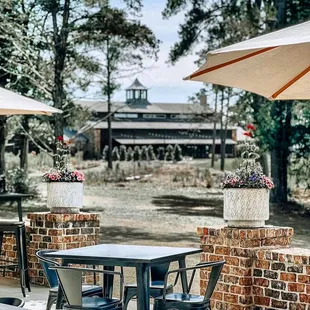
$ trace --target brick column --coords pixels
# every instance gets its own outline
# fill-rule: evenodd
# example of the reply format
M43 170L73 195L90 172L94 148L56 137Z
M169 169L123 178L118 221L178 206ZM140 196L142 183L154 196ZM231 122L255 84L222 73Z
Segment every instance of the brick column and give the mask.
M264 260L257 261L258 255L262 255L259 250L266 249L273 249L290 245L293 234L293 228L272 227L268 227L257 229L245 229L229 228L225 226L219 227L201 227L197 229L203 251L201 255L201 261L205 262L221 260L226 260L220 279L212 298L212 305L215 309L224 310L253 310L255 305L269 305L270 297L267 301L265 294L261 295L258 294L254 285L263 285L266 280L262 278L261 272L257 271L256 267L260 267L264 269L264 278L274 277L273 271L269 271L269 267ZM204 294L209 274L207 271L201 271L201 293Z
M29 272L32 283L41 284L45 284L46 281L40 265L35 255L36 251L44 249L51 249L60 250L76 248L94 245L99 243L100 219L99 214L91 213L65 214L39 213L28 214L28 219L30 219L30 227L27 227L27 232L29 235L29 246L28 250L29 258Z
M38 250L49 249L59 250L83 247L97 244L99 243L100 219L99 214L91 213L67 214L37 213L32 213L27 215L30 222L30 226L26 226L26 230L28 245L27 245L29 265L29 273L32 283L47 285L41 266L36 257L35 254ZM16 261L16 254L15 237L9 233L4 239L2 250L2 258ZM13 272L6 272L6 277L18 277L20 274Z

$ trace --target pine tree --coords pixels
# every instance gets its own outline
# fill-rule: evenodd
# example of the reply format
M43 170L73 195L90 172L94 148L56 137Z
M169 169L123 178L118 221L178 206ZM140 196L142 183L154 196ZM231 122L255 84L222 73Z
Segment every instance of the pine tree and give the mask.
M174 148L174 160L177 161L182 161L183 158L182 153L182 149L177 143Z
M133 159L133 150L130 146L127 151L127 161L132 161Z
M120 161L126 161L127 159L127 153L126 146L122 145L120 147Z
M141 152L139 146L135 146L134 148L133 155L133 160L136 161L140 161L141 159Z
M165 160L165 151L164 147L159 147L157 151L158 153L158 160L162 160L161 161Z
M172 145L168 145L166 149L165 158L166 161L173 161L174 159L174 147L173 149Z
M148 150L146 146L142 146L141 153L141 160L145 161L149 160L148 154Z
M148 155L149 160L155 160L156 158L153 147L152 145L149 145L147 149Z
M106 144L103 150L103 159L107 161L108 157L108 150L109 148Z
M120 159L118 147L116 146L115 146L112 151L112 157L113 161L118 161Z

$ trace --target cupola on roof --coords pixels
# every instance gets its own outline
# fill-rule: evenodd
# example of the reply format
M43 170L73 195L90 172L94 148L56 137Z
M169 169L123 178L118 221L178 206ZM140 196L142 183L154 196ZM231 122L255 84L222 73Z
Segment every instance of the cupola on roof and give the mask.
M128 90L147 90L147 88L143 85L140 83L140 81L136 78L133 83L132 85L125 89Z

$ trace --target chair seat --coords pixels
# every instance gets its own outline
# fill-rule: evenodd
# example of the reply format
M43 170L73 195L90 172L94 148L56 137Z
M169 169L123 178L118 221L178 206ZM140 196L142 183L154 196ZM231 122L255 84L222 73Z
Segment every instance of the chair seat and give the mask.
M102 288L101 286L93 285L82 285L82 293L86 295L97 295L102 293ZM58 292L58 286L57 286L50 289L50 292L53 293L57 294Z
M164 284L161 282L154 282L150 284L150 289L164 289ZM137 284L126 284L125 289L129 288L130 289L137 289ZM171 284L167 286L167 291L168 291L174 286Z
M189 294L179 293L170 293L165 296L166 301L176 301L194 303L199 303L204 302L204 296L198 295ZM162 296L161 296L155 299L162 300Z
M122 305L121 304L121 301L118 299L114 299L95 297L83 297L82 300L82 308L77 306L76 308L78 309L82 309L86 310L91 309L107 309L105 310L114 309L118 309L118 304ZM66 304L65 306L64 304L64 309L74 309L75 307L74 305L70 305Z

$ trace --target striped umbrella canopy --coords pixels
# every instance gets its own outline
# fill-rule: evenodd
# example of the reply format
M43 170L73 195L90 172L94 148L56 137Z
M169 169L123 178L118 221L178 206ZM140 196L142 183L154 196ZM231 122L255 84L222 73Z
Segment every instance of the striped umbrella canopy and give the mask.
M208 53L206 63L185 79L188 80L204 82L239 88L245 90L258 94L272 100L296 100L310 99L310 21L304 23L277 31L251 39L216 50L212 51Z

